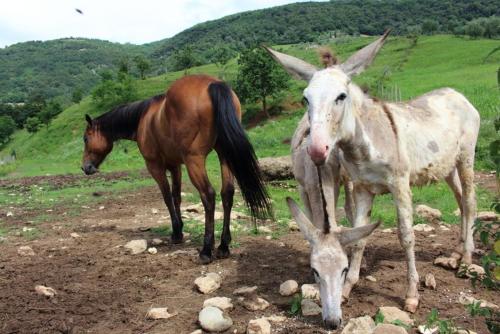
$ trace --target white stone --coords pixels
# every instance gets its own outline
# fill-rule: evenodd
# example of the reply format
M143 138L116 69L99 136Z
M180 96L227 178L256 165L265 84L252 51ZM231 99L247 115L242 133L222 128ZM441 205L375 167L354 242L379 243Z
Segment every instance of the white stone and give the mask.
M204 301L203 306L204 308L210 306L216 307L224 311L232 310L234 306L233 305L230 298L224 297L214 297Z
M250 311L257 311L264 310L270 306L270 303L264 299L260 297L254 296L253 296L245 298L246 297L239 297L238 302L245 308Z
M74 232L70 234L70 238L71 237L75 239L82 237L77 233Z
M377 282L377 279L373 276L370 275L365 277L366 279L367 280L371 282Z
M38 285L34 287L37 294L45 296L49 298L50 298L54 297L57 293L56 292L53 288L44 286L42 285Z
M17 253L21 256L34 256L35 254L34 250L29 246L20 246L17 251Z
M461 292L458 299L458 302L463 305L467 305L477 303L479 302L481 307L486 307L494 309L498 309L497 305L487 301L483 300L477 299L462 292Z
M233 324L233 320L222 312L218 307L209 306L204 308L200 311L198 319L200 324L203 329L209 332L222 332L230 328Z
M298 225L294 220L290 220L288 223L288 227L290 231L300 231L300 229Z
M266 319L271 322L280 323L285 322L287 319L287 317L280 315L270 315L272 316L267 316Z
M461 212L459 208L457 208L453 213L456 217L460 217L461 216Z
M315 300L307 299L302 299L301 304L301 311L303 316L314 316L319 315L323 312L320 306L313 301Z
M456 334L477 334L477 333L471 330L462 329L458 329L453 333Z
M426 287L432 289L432 290L436 290L436 286L437 286L435 278L433 274L432 273L428 273L427 275L426 273L424 284Z
M386 307L381 307L380 306L379 311L384 317L384 323L386 323L390 324L398 320L408 325L412 325L414 321L415 320L412 320L407 312L403 311L396 307L388 306Z
M138 239L140 240L133 240L128 242L124 247L130 251L133 255L139 254L147 250L147 241L143 239Z
M363 316L356 318L351 318L346 325L340 334L371 334L376 326L374 320L369 316Z
M189 334L203 334L203 331L200 329L198 329L194 331Z
M200 203L196 204L195 204L187 206L185 209L187 212L198 213L202 213L204 210L203 205Z
M159 210L155 208L152 208L151 211L152 214L158 214L159 212Z
M153 254L157 254L158 251L157 248L153 247L151 247L147 249L148 253Z
M167 306L162 308L152 308L147 312L146 317L149 319L157 320L158 319L168 319L178 314L176 313L170 313L169 314Z
M261 233L271 234L272 232L272 231L269 227L265 226L258 226L258 231Z
M280 287L279 291L282 296L290 296L294 294L298 291L298 283L294 280L287 280L280 285Z
M482 211L477 214L477 219L481 221L495 221L498 219L498 215L495 212L491 211Z
M448 226L440 225L439 228L441 231L450 231L450 228L446 227Z
M385 234L393 233L393 229L391 228L386 228L388 229L383 229L382 228L381 233L387 233Z
M249 295L253 294L257 291L258 287L256 286L248 287L250 286L244 286L234 290L233 293L235 295Z
M7 217L9 217L13 216L13 213L10 211L9 210L6 214Z
M434 265L436 265L442 267L446 269L457 269L458 267L458 263L456 258L452 257L439 257L434 260Z
M302 297L305 299L311 299L319 301L320 299L320 294L319 285L317 284L303 284L301 288Z
M28 227L23 227L22 230L22 232L29 232L34 230L34 228Z
M153 244L151 245L157 246L163 244L163 241L161 239L157 238L153 239L152 239L151 243Z
M199 291L204 294L208 294L213 292L217 290L220 286L221 280L220 275L219 275L215 273L209 273L204 276L196 278L194 282L194 283L198 290Z
M427 224L418 224L413 226L414 231L421 232L431 232L435 230L435 228Z
M420 204L422 205L417 205L415 209L415 213L421 218L429 222L433 222L437 220L441 219L442 215L440 211L437 209L432 208L426 205Z
M268 320L264 318L262 318L258 319L250 320L247 327L247 334L270 334L271 332L271 325Z
M405 328L392 324L378 324L375 328L375 330L371 333L374 334L407 334L407 332Z
M424 325L420 325L419 327L418 325L418 330L420 334L435 334L437 333L439 329L438 327L434 327L428 328Z
M97 209L102 210L106 209L105 208L104 206L101 206Z

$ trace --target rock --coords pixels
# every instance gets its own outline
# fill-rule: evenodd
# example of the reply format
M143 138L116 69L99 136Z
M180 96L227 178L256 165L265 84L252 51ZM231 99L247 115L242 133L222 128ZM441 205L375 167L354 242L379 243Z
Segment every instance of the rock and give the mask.
M200 329L198 329L194 331L189 334L203 334L203 331Z
M441 219L442 215L440 211L437 209L432 208L426 205L420 204L422 205L417 205L415 209L415 213L421 218L429 222L433 222L437 220Z
M212 332L222 332L228 329L233 325L233 321L218 308L213 306L209 306L202 309L199 314L198 320L201 326L205 331Z
M322 311L321 307L317 305L314 301L315 300L307 299L302 299L301 303L301 307L302 315L305 316L314 316L319 315L323 312Z
M450 231L450 228L446 227L448 226L440 225L439 228L441 231Z
M374 334L407 334L407 332L405 328L392 324L380 324L375 327L375 330L371 333Z
M408 325L413 325L414 320L410 318L409 314L407 312L403 311L396 307L389 306L387 307L380 307L378 312L380 312L384 317L384 323L390 324L398 320Z
M270 306L269 302L264 299L260 297L254 296L253 296L245 298L246 297L239 297L238 302L245 308L250 311L256 311L263 310L269 307Z
M300 231L300 229L298 225L294 220L290 220L288 223L288 227L290 231Z
M134 255L142 253L147 250L147 241L143 239L138 239L140 240L133 240L128 242L124 247L130 251L132 255Z
M498 215L495 212L491 211L482 211L477 214L477 219L481 221L495 221L498 219Z
M28 227L23 227L22 230L22 232L30 232L34 230L34 228Z
M258 319L250 320L247 327L247 334L270 334L271 332L271 325L269 322L266 318L262 318Z
M454 211L453 212L454 216L459 217L461 216L461 212L459 208L458 208Z
M369 316L365 316L361 317L348 319L350 320L348 322L341 333L342 334L371 334L375 328L375 323L373 319Z
M99 206L98 210L99 208L99 210L103 210L106 208L103 206Z
M265 317L268 321L277 323L281 323L286 321L287 319L287 317L280 315L273 315Z
M12 217L13 215L14 214L10 211L9 210L6 214L7 217Z
M34 250L29 246L20 246L17 251L18 255L23 256L34 256L35 254Z
M413 226L414 231L421 232L431 232L435 230L435 228L429 225L425 224L418 224Z
M280 180L293 179L292 160L290 155L279 157L271 157L263 158L259 159L259 163L261 172L263 177L265 181Z
M434 334L438 333L439 328L438 327L426 328L426 326L425 325L421 325L419 326L418 327L418 332L421 334Z
M185 209L187 212L196 213L202 213L204 212L204 208L201 202L197 204L193 204L186 207Z
M429 274L426 274L424 283L425 287L429 288L433 290L436 290L436 281L434 275L431 273L427 273Z
M386 228L388 229L383 229L382 228L381 233L387 233L385 234L393 233L393 229L391 228Z
M311 299L315 300L320 301L320 294L319 285L317 284L303 284L301 288L302 297L305 299Z
M158 238L154 238L153 240L152 238L151 244L155 246L157 246L163 244L163 241L162 240Z
M270 234L272 233L272 231L269 227L265 226L258 226L258 228L257 228L259 233L263 233Z
M453 333L456 334L477 334L477 333L471 330L461 329L455 329L457 330Z
M370 275L365 277L366 279L367 280L371 282L377 282L377 279L373 276Z
M477 299L462 292L461 292L458 299L458 302L463 305L467 305L477 303L479 302L481 307L485 307L494 309L498 309L498 305L488 302L484 300Z
M456 258L452 257L439 257L434 260L434 265L436 265L442 267L446 269L457 269L458 267L458 262Z
M294 280L288 280L286 281L280 285L280 287L279 291L282 296L290 296L294 294L298 291L298 283Z
M153 247L151 247L147 249L148 253L153 254L157 254L158 251L157 248Z
M71 232L70 237L76 239L82 237L77 233L72 233Z
M162 319L168 319L178 314L176 313L174 313L172 314L168 312L168 308L164 307L165 308L152 308L147 312L146 317L149 319L155 320Z
M474 264L467 265L465 264L461 264L459 269L458 272L458 276L461 277L473 278L474 277L481 279L486 273L484 268L478 265Z
M44 286L42 285L38 285L34 287L37 294L45 296L49 298L50 298L54 297L57 293L56 292L53 288Z
M151 213L156 215L157 214L159 213L159 210L155 208L152 208L151 211Z
M203 277L199 277L195 279L194 283L198 290L199 291L204 294L207 294L211 293L215 291L220 287L221 279L219 275L215 273L209 273Z
M224 311L227 311L233 309L233 305L230 298L224 297L214 297L204 301L203 306L204 308L210 306L216 307Z
M257 286L247 287L249 286L244 286L234 290L233 293L235 295L241 295L239 296L246 295L250 295L256 293L256 292L258 288Z

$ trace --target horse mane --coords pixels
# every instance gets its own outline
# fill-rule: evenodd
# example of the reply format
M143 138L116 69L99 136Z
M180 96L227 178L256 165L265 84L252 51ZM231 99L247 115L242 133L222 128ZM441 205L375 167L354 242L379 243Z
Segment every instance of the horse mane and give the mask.
M165 94L160 94L147 99L126 104L121 105L98 117L94 120L95 124L103 134L113 141L115 140L135 137L139 122L143 114L148 110L152 103L159 101L165 97Z
M318 53L320 57L320 61L323 65L326 68L330 67L339 63L339 59L338 58L333 51L329 48L324 46L325 47L321 47L318 49Z

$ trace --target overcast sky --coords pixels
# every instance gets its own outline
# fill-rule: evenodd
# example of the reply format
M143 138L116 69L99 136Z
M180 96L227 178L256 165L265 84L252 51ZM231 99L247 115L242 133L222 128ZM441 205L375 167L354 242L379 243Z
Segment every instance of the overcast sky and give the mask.
M296 2L302 0L142 0L138 1L126 0L119 1L115 0L0 0L0 47L20 42L32 40L46 40L67 37L82 37L103 39L123 43L127 42L139 44L155 41L172 36L181 31L198 23L219 18L231 14L243 11L264 8ZM75 9L80 9L84 15L78 13Z

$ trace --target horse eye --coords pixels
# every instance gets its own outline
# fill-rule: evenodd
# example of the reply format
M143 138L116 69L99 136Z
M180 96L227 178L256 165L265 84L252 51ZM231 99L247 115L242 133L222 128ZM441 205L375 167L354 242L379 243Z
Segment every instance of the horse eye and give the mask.
M340 101L342 101L346 99L347 95L344 93L340 93L342 94L339 94L335 101L337 104Z
M89 141L88 140L87 136L85 136L84 135L83 140L85 144Z

